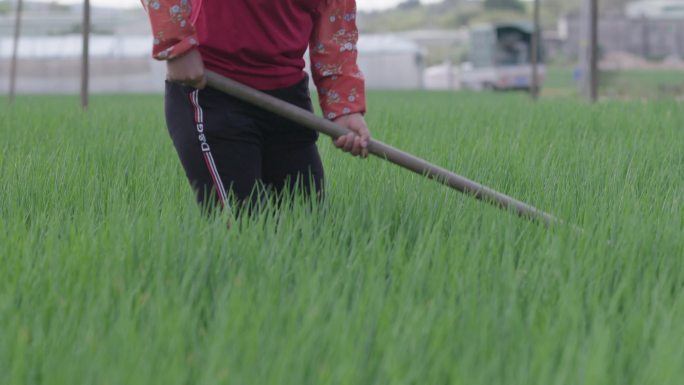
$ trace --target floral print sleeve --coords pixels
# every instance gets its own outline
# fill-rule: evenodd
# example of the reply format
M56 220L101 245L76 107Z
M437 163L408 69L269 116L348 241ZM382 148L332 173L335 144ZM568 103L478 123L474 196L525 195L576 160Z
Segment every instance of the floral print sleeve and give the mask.
M148 13L150 20L154 37L153 50L153 58L160 60L168 60L182 55L199 44L196 36L194 27L190 24L191 6L190 0L142 0L142 3Z
M356 24L356 0L321 0L321 3L310 43L310 56L312 76L317 87L321 107L326 118L332 120L340 116L356 113L364 113L366 108L364 79L357 65L357 50L358 30Z

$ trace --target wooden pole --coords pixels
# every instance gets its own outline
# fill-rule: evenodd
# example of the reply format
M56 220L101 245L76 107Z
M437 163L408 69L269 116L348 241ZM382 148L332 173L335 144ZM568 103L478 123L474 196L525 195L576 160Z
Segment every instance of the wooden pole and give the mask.
M642 57L647 60L650 58L650 43L649 24L648 17L643 13L640 18L642 27L641 40L641 49Z
M81 82L81 89L80 93L81 105L83 109L87 109L89 104L89 48L90 26L90 0L84 0L83 9L83 18L82 31L83 35L82 48Z
M14 102L16 93L17 64L18 58L18 48L21 30L22 12L23 4L23 0L17 0L13 40L13 44L11 60L10 67L9 92L9 96L8 100L10 104Z
M590 62L590 99L593 103L598 100L599 72L598 69L599 52L598 47L598 0L590 0L591 4L590 13L590 48L589 52Z
M533 29L531 47L531 64L532 70L530 92L533 100L538 100L540 90L539 77L539 59L541 30L540 23L540 0L534 0L533 9Z
M536 208L461 176L376 140L371 140L368 145L369 153L421 175L426 176L459 191L503 209L509 210L524 218L540 222L547 226L562 224L561 220ZM297 123L308 128L335 138L352 133L348 129L313 114L307 110L295 106L276 98L210 71L207 71L207 80L209 86L236 98Z
M598 0L583 0L581 11L581 27L580 34L581 38L580 49L580 58L582 75L580 87L582 95L591 102L595 102L598 98L599 75L598 66Z

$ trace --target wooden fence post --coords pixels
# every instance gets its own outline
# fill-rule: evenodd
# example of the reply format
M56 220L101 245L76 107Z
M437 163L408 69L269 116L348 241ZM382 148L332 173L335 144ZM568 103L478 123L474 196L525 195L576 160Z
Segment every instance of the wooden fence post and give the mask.
M14 102L16 93L17 64L18 58L18 47L21 31L23 0L17 0L15 13L16 11L14 30L12 54L11 58L9 80L9 98L8 100L10 104Z

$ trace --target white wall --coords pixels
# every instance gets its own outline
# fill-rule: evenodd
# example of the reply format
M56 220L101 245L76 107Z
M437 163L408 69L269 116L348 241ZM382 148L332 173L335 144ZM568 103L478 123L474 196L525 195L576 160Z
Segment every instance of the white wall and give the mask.
M365 54L361 52L358 61L360 67L366 78L366 86L370 89L415 89L422 88L422 69L416 58L416 54L409 52L401 52L395 53L389 52L385 52Z

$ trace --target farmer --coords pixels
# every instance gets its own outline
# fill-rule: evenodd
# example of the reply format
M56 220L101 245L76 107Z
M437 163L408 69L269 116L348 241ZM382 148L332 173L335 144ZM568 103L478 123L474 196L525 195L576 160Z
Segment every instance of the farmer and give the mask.
M323 187L324 172L316 145L317 133L210 88L206 88L205 68L262 91L297 106L312 111L303 55L309 46L313 79L317 87L321 106L325 117L351 130L352 134L334 140L337 147L356 156L365 157L370 134L363 116L365 109L364 81L356 63L357 53L356 3L352 0L142 0L150 19L154 36L153 57L167 62L165 105L167 126L187 176L201 205L218 203L223 207L231 196L241 203L255 203L261 199L262 187L277 192L298 189L308 195L321 196Z

